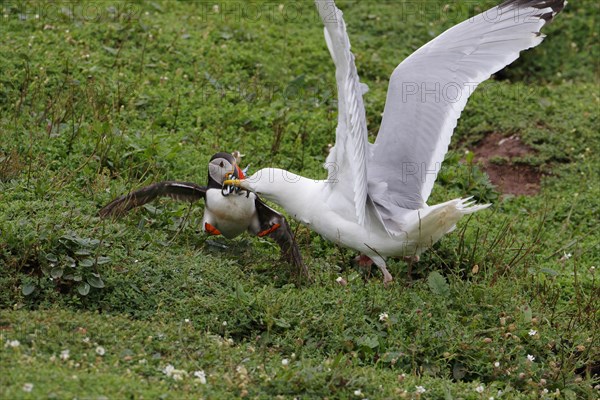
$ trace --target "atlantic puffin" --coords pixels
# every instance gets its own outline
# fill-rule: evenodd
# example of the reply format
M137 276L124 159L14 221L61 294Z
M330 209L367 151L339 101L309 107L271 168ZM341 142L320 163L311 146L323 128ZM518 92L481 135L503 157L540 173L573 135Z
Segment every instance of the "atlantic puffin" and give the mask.
M159 197L169 197L176 200L194 202L205 199L205 206L201 229L209 235L221 235L228 239L234 238L246 231L253 235L272 238L280 247L283 258L295 267L301 277L308 278L308 271L297 245L292 231L284 216L267 205L254 193L232 186L223 186L226 178L245 179L244 171L239 167L238 162L242 155L238 152L231 153L219 152L212 156L208 165L208 181L206 186L201 186L194 183L175 181L162 181L139 189L115 199L102 208L98 213L102 218L123 216L127 211L148 203Z
M329 171L327 180L309 179L281 169L273 168L263 169L248 177L228 179L224 183L251 191L280 205L291 216L333 242L359 251L370 258L380 269L386 284L393 281L384 261L389 257L410 257L415 259L444 235L452 231L461 217L487 208L490 204L476 204L469 198L460 198L432 206L426 204L448 148L453 131L470 95L479 84L518 58L521 51L537 46L543 39L540 29L554 18L567 3L563 0L508 0L449 29L417 50L397 66L391 76L381 125L375 142L369 144L363 95L368 88L359 80L342 13L332 0L315 0L318 12L324 24L325 42L335 65L338 96L338 121L335 146L331 148L325 166Z

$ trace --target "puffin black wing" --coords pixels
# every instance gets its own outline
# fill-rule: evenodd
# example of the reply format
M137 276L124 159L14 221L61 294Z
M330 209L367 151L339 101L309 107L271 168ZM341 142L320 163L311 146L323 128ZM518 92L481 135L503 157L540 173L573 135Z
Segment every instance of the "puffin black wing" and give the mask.
M305 278L309 278L308 269L304 263L293 234L284 216L268 206L261 200L257 197L255 201L255 205L260 225L260 231L254 233L258 236L267 236L274 240L279 245L281 249L282 256L286 261L295 266L299 275Z
M99 213L100 217L117 216L121 216L130 210L148 203L159 197L163 197L167 196L176 200L194 202L199 200L205 198L207 188L193 183L172 181L163 181L145 187L118 198L114 200L102 208Z

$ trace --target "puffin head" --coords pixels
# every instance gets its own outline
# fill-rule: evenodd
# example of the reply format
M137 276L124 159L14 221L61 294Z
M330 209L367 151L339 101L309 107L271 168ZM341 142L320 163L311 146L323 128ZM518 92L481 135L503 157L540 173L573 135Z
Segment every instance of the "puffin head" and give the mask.
M242 155L237 151L232 154L224 152L217 153L211 157L208 167L208 186L211 188L216 188L221 189L227 179L244 179L245 177L243 172L238 165L238 161Z

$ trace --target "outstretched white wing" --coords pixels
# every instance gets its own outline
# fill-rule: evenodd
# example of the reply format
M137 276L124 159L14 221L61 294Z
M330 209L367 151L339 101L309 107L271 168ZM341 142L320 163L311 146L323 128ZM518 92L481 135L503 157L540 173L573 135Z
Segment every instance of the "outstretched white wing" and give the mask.
M376 190L369 190L369 194L383 214L390 215L391 209L397 206L410 209L417 209L423 207L429 196L450 142L451 136L469 96L478 85L496 72L517 59L521 51L538 45L544 39L539 30L556 15L567 3L563 0L509 0L504 3L451 28L419 49L401 63L391 75L382 124L368 165L369 181L373 187L380 185Z
M332 201L335 201L338 209L342 208L340 202L345 202L352 208L359 224L363 224L365 217L365 207L367 196L367 149L369 145L367 137L366 118L362 95L366 87L360 83L342 13L335 5L334 0L315 0L316 6L325 26L325 39L336 68L336 76L338 95L338 123L336 131L336 142L327 158L325 167L329 170L328 184L332 192Z

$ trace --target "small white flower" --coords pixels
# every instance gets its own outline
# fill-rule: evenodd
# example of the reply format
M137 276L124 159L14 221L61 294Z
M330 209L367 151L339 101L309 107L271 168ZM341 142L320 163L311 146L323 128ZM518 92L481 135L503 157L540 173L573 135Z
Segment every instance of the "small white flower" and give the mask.
M203 370L200 370L196 371L192 374L198 379L201 384L205 384L207 383L206 376L205 372Z
M84 343L88 343L90 342L90 338L88 337L84 337L83 340Z
M248 373L247 368L246 370L245 366L240 364L236 367L236 371L239 375L243 377L247 377Z
M532 355L528 354L527 357L527 358L529 362L533 362L535 359L536 358Z
M9 347L16 348L20 346L20 341L18 340L12 340L7 342L5 346L5 347Z
M288 366L289 364L289 359L285 358L281 360L281 362L283 366Z
M190 319L186 318L184 320L185 323L189 323L190 321Z
M176 370L172 375L173 380L174 380L178 381L183 379L183 376L182 371Z
M219 13L219 11L220 9L218 4L213 5L213 9L212 7L214 13Z
M161 371L166 375L170 377L175 369L173 365L169 364Z
M568 253L564 252L564 259L568 259L572 257L572 253Z
M222 324L223 326L227 326L227 321L223 321Z
M357 396L362 396L362 392L361 389L357 389L354 391L354 395Z
M335 280L336 283L342 286L346 286L347 285L347 281L341 276L338 276Z
M496 367L496 368L500 367L500 363L501 362L498 361L494 362L494 367Z
M169 364L161 371L168 377L170 377L175 380L181 380L186 376L188 375L187 371L175 369L173 365Z
M62 350L60 354L60 359L63 360L68 360L70 356L70 350L66 349L64 350Z
M28 392L28 393L32 391L34 386L32 383L25 383L22 388L23 391Z
M416 386L416 393L421 394L426 392L426 389L422 386Z
M485 389L483 385L478 385L480 386L477 386L474 390L478 393L483 393Z
M544 388L541 393L544 395L549 393L549 390L546 388Z
M104 347L100 346L97 346L95 350L96 352L96 354L100 355L98 356L102 356L105 354L105 350Z
M379 315L379 321L383 322L387 321L389 317L388 313L384 312Z
M535 329L531 329L528 333L529 336L534 336L538 333Z

